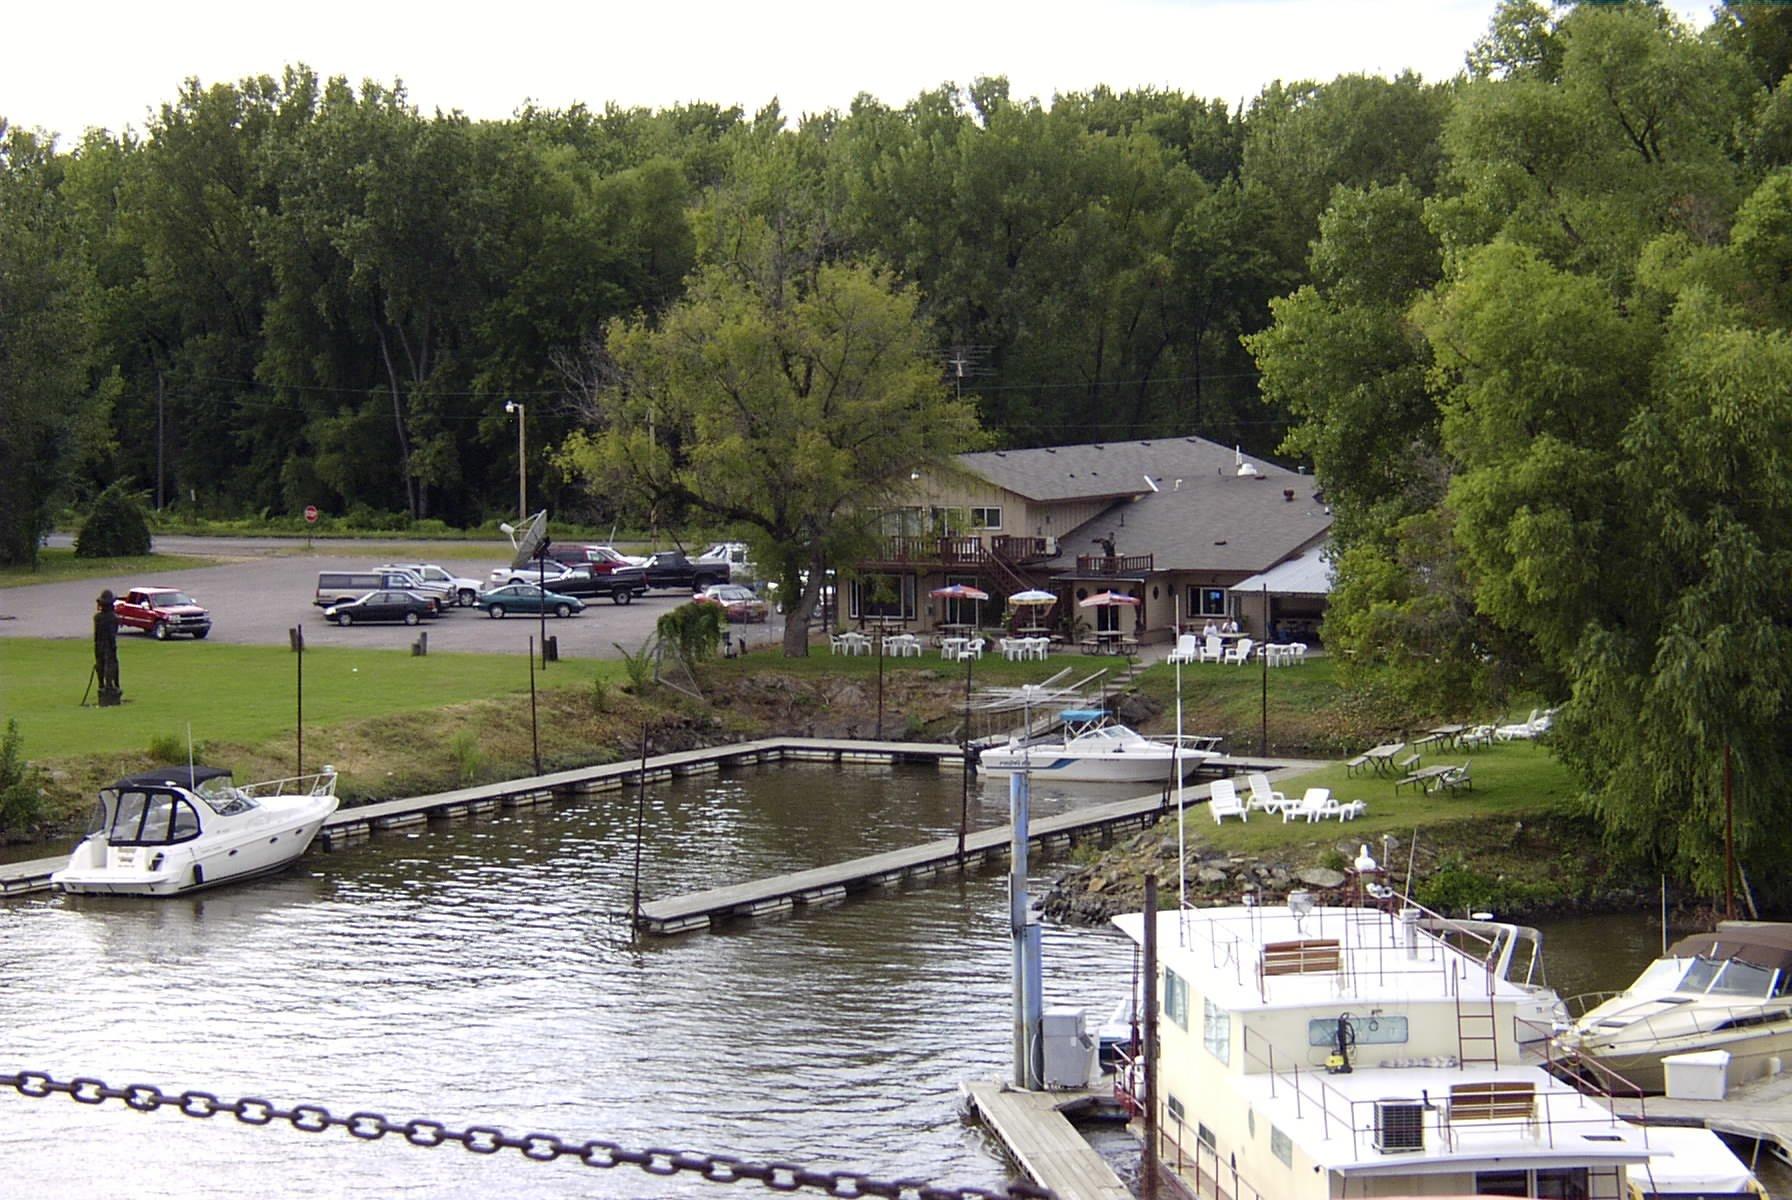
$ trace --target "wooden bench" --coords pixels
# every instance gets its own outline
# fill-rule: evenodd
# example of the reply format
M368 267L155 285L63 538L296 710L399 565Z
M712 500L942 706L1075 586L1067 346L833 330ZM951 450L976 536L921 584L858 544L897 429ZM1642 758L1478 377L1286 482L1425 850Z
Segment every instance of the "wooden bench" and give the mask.
M1262 951L1261 970L1262 975L1279 975L1336 972L1341 968L1341 955L1338 941L1334 939L1303 939L1301 940L1265 943Z
M1522 1121L1528 1123L1535 1121L1536 1103L1534 1084L1527 1081L1494 1081L1451 1085L1446 1118L1452 1124L1468 1121Z
M1368 768L1371 764L1371 759L1365 754L1360 754L1346 761L1347 777L1353 777L1358 770Z

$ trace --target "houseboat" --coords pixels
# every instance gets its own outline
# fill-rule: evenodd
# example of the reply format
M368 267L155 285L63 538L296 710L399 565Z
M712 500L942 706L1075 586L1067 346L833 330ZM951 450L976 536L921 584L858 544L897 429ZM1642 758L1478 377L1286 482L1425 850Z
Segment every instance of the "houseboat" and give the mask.
M1307 893L1293 893L1285 904L1165 911L1156 916L1159 1158L1199 1195L1255 1200L1341 1200L1350 1197L1493 1195L1623 1200L1630 1178L1651 1156L1648 1130L1623 1122L1604 1102L1554 1078L1543 1066L1561 1004L1540 979L1539 937L1517 925L1448 921L1389 895L1367 906L1321 906ZM1123 1100L1142 1105L1141 1069L1135 1059L1122 1074ZM1145 942L1145 916L1131 913L1115 922L1132 940Z

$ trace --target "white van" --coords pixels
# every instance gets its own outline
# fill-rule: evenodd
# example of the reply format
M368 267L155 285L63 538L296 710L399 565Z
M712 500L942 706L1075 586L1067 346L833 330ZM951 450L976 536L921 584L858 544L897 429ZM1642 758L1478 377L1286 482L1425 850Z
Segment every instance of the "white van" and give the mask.
M411 572L397 569L377 569L365 571L320 571L314 597L314 606L323 607L350 602L369 592L384 590L401 590L414 592L432 602L438 611L445 606L442 590L429 588Z

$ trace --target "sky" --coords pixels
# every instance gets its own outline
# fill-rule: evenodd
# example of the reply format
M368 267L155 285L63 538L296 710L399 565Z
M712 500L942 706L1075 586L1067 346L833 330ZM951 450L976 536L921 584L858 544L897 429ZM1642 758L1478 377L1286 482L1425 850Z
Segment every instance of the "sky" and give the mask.
M56 133L67 146L89 127L145 130L148 117L192 76L209 86L306 64L320 75L403 83L422 112L455 110L483 120L507 117L523 105L656 108L707 100L756 112L776 98L787 117L846 107L862 92L897 106L938 85L1005 74L1013 97L1041 99L1105 84L1118 90L1151 86L1239 105L1274 80L1327 79L1355 71L1391 75L1408 68L1433 81L1454 75L1493 15L1495 0L910 0L899 4L881 0L633 0L482 0L308 0L304 3L190 0L164 6L114 0L25 0L7 13L0 114L12 124ZM1713 0L1670 0L1670 7L1702 26Z

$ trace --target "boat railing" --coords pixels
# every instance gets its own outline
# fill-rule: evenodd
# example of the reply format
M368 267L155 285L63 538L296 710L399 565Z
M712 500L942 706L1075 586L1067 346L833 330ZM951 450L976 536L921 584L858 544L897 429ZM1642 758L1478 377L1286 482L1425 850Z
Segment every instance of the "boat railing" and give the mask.
M1450 1151L1469 1139L1523 1138L1554 1148L1558 1137L1584 1136L1586 1127L1617 1128L1625 1122L1614 1110L1580 1091L1538 1090L1532 1081L1462 1082L1460 1062L1443 1059L1436 1088L1420 1087L1418 1096L1409 1098L1423 1115L1427 1145ZM1285 1052L1277 1052L1273 1043L1245 1028L1242 1053L1268 1077L1271 1096L1292 1102L1296 1119L1318 1120L1322 1138L1349 1135L1355 1155L1374 1149L1378 1123L1390 1103L1407 1103L1407 1098L1352 1098L1328 1083L1326 1073ZM1629 1090L1622 1095L1641 1094L1625 1081Z
M1570 1017L1577 1020L1599 1005L1621 994L1619 990L1610 990L1580 993L1567 998L1563 1002Z
M1677 1005L1669 1010L1629 1020L1623 1027L1627 1035L1636 1030L1646 1031L1654 1041L1704 1036L1732 1029L1792 1021L1792 997L1781 996L1771 1000L1753 999L1725 1004L1705 1003Z
M320 772L242 785L235 789L250 798L259 799L290 795L309 796L323 796L331 794L336 786L337 774L333 767L326 767Z
M1216 1143L1201 1136L1201 1126L1197 1123L1192 1130L1173 1101L1164 1105L1163 1119L1158 1126L1157 1161L1193 1186L1193 1193L1199 1197L1222 1197L1226 1200L1264 1200L1264 1194L1238 1172L1234 1157L1222 1164ZM1144 1082L1142 1054L1135 1055L1121 1050L1119 1066L1114 1075L1114 1098L1131 1117L1141 1117L1144 1112Z

